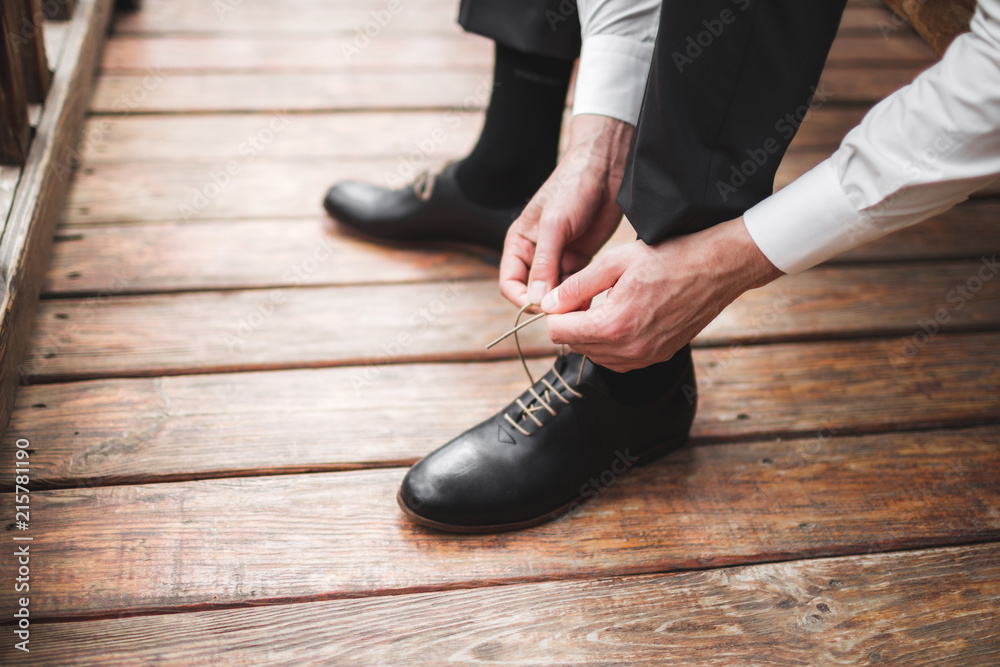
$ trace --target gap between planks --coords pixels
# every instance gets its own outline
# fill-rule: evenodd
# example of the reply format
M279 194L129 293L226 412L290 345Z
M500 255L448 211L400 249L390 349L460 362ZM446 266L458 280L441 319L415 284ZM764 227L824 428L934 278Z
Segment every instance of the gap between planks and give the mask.
M837 438L754 443L683 449L604 486L597 498L560 519L529 530L495 535L448 535L420 528L404 518L394 501L403 470L394 469L43 491L32 493L32 555L48 565L45 594L32 597L32 618L49 619L282 602L405 593L461 587L674 571L1000 540L1000 457L997 426L956 432L926 432ZM9 569L13 552L1 552L0 563ZM0 591L0 600L11 605L12 589Z
M1000 573L1000 555L996 544L736 567L718 571L546 583L374 599L337 601L251 609L42 625L34 632L40 648L24 658L28 664L116 665L145 662L154 656L160 664L186 664L213 659L233 664L295 664L312 661L389 664L406 654L408 664L438 665L456 661L498 660L550 664L578 663L583 646L591 662L659 665L671 662L712 666L756 662L765 654L804 664L859 663L885 660L902 664L972 664L1000 652L992 614L1000 597L992 584ZM926 650L929 640L940 650L947 640L947 659ZM720 622L729 630L729 639L719 639Z
M8 436L41 443L32 455L33 482L43 486L66 486L141 483L217 477L282 474L407 465L504 407L524 390L527 381L518 361L401 365L78 382L21 387ZM912 355L901 340L776 345L694 350L699 388L699 408L692 432L693 445L785 438L812 438L818 446L829 437L885 432L954 428L1000 420L1000 354L995 335L938 335ZM0 452L0 465L14 466L12 450ZM533 370L541 373L551 360L533 360ZM194 441L213 442L212 448L190 447Z

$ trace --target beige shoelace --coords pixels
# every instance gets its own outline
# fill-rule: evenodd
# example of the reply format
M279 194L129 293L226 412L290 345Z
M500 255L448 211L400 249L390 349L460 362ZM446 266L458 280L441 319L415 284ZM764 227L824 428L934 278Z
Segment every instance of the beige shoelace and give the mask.
M521 426L519 422L527 418L531 419L540 429L545 424L536 417L535 413L543 409L549 412L552 416L556 416L557 412L552 406L553 397L557 398L565 404L571 403L543 376L540 381L546 388L540 395L534 388L535 381L528 367L521 348L518 335L519 330L544 317L548 313L540 313L521 323L520 319L525 312L533 304L526 304L519 311L513 328L486 346L489 349L513 334L520 361L530 381L529 390L537 403L525 404L520 397L516 399L516 403L521 410L520 418L516 420L505 412L504 416L507 422L525 436L531 437L531 433ZM553 365L551 370L559 381L570 393L579 398L584 397L571 386ZM581 381L583 371L588 358L584 355L576 384ZM560 349L560 354L564 354L564 349Z
M422 201L427 201L431 198L437 177L452 163L447 163L435 169L429 169L424 171L417 175L412 185L414 191L417 197Z

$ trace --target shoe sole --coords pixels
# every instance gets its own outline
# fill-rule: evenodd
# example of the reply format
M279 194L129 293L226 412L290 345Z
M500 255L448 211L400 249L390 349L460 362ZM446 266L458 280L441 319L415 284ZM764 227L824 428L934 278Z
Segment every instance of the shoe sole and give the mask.
M414 522L422 526L449 533L476 534L498 533L528 528L557 519L570 510L584 503L591 498L581 495L560 507L541 516L519 522L503 524L479 525L459 525L443 523L421 516L408 507L402 497L401 490L396 493L397 503L405 516ZM635 462L636 467L642 467L659 459L683 447L687 442L689 434L685 433L679 441L673 441L669 439L665 443L646 452Z

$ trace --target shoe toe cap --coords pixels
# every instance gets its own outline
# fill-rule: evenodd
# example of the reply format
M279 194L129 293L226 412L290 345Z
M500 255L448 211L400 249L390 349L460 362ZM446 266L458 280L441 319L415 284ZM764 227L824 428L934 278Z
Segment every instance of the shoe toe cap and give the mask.
M346 222L364 220L370 218L372 213L385 199L388 192L382 188L365 183L349 181L337 184L329 189L324 199L324 207L331 216Z

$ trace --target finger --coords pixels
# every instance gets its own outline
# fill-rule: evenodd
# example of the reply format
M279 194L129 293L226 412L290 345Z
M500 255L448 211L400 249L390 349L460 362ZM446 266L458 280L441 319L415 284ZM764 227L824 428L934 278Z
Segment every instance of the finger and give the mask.
M549 313L567 313L589 304L594 297L615 285L628 266L626 253L612 251L599 256L590 264L567 278L557 287L544 296L541 309Z
M538 239L531 264L528 279L528 297L534 304L538 304L544 295L557 285L560 275L560 268L563 251L567 241L566 235L568 227L564 224L546 224L546 221L540 221Z
M608 340L603 330L603 325L612 316L609 305L601 305L591 309L561 314L551 314L547 319L547 324L551 341L555 344L565 344L571 347L585 345L610 345Z
M519 234L512 232L506 237L504 250L499 267L499 287L501 294L519 308L527 303L527 279L534 252L534 245L529 241Z

